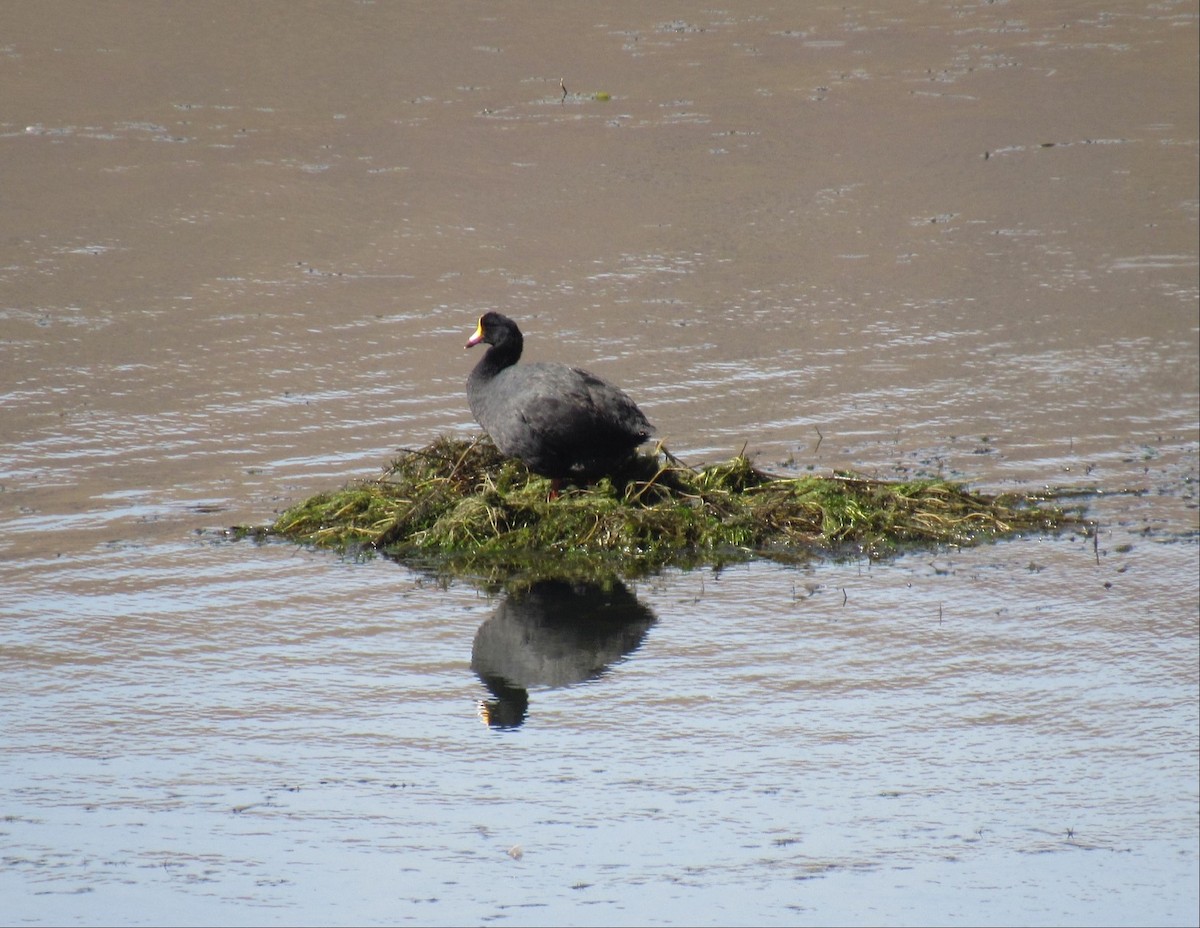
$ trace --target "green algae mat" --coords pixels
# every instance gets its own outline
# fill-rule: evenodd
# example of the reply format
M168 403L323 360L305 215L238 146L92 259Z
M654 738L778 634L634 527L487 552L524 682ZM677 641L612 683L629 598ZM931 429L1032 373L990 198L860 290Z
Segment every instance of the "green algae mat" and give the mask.
M847 473L785 477L762 472L741 454L727 462L698 469L684 465L663 448L634 458L625 471L551 498L550 482L500 454L490 440L459 441L443 438L422 449L403 452L381 476L313 496L285 510L270 526L240 527L239 533L262 539L279 538L354 555L375 552L443 574L488 577L592 576L602 574L636 577L670 566L711 566L758 557L793 563L824 555L884 555L915 546L964 545L1016 535L1087 526L1081 517L1048 505L1047 497L987 496L943 480L885 481Z

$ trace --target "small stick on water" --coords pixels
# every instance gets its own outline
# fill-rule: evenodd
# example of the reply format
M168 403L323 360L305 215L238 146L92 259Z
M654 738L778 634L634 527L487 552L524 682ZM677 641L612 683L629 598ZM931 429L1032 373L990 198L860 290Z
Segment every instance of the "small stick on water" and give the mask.
M560 105L565 105L565 100L568 95L567 87L566 89L565 84L565 79L560 77L560 87L562 94Z
M823 435L820 430L818 425L813 427L818 435L818 441L813 449L813 453L816 453L819 447L823 440Z
M1098 550L1098 543L1099 525L1097 523L1093 530L1093 542L1094 554L1097 565L1099 565L1100 561Z
M842 605L843 607L847 604L848 596L845 587L842 587L843 597L843 601Z

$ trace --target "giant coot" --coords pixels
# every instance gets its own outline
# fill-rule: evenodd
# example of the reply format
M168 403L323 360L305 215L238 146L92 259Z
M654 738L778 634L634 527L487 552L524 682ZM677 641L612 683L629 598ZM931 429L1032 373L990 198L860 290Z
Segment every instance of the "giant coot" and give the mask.
M653 434L654 428L626 393L587 372L561 363L517 364L523 350L523 337L516 323L500 313L484 313L466 347L484 343L491 346L472 371L466 385L472 415L504 455L518 458L533 472L552 479L554 491L562 479L588 480L609 474L631 456L635 448Z

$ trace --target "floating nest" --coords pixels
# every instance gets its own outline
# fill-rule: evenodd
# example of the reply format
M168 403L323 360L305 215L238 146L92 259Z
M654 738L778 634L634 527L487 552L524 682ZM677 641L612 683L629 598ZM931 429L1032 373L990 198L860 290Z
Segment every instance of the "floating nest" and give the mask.
M459 441L441 438L425 448L403 452L379 477L306 499L283 512L270 527L240 527L239 534L263 538L276 537L356 555L373 551L445 574L490 577L594 576L598 573L639 576L667 566L717 565L756 556L795 563L821 554L882 556L915 545L969 544L1029 532L1053 531L1083 520L1045 505L1046 498L982 495L945 480L885 481L847 473L786 477L761 472L743 454L721 464L694 470L660 447L653 455L637 455L625 471L550 499L550 481L530 473L520 462L503 457L489 440Z

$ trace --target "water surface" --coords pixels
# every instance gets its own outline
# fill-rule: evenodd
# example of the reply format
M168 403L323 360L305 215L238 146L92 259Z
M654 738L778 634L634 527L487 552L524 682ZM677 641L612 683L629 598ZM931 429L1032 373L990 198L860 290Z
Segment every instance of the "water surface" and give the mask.
M672 3L440 5L437 16L410 4L117 4L79 9L44 3L0 6L2 222L0 253L0 808L6 921L16 924L876 924L1195 924L1200 915L1198 451L1197 12L1195 3L740 4L725 11ZM991 492L1077 486L1098 531L864 559L674 572L598 590L556 586L522 598L434 580L403 565L227 540L225 526L264 522L293 500L378 471L397 449L476 431L465 402L466 336L491 307L519 319L530 358L572 360L616 381L638 400L675 453L697 464L746 451L784 474L847 468L879 476L942 474Z

